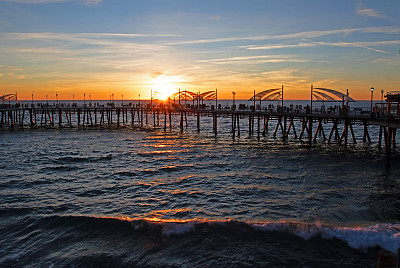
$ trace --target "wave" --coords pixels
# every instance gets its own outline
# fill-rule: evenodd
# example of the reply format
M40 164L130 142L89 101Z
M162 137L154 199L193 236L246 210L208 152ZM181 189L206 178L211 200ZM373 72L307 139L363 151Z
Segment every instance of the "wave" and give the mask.
M180 267L207 266L224 266L311 267L324 267L328 264L332 267L370 267L375 261L380 247L393 251L399 244L399 226L395 224L385 224L361 227L331 227L318 224L305 224L293 222L272 222L256 223L227 220L188 219L188 220L94 216L48 216L42 217L16 215L0 224L0 240L6 242L4 248L0 250L0 267L31 266L43 267L52 265L69 267L112 266L128 267L145 266L157 267L161 266ZM10 215L0 213L0 217L7 219ZM365 249L359 250L350 247Z
M339 227L325 226L318 224L305 224L297 223L283 222L281 223L272 223L252 224L253 227L258 230L287 232L295 235L307 240L313 237L320 236L325 239L330 239L337 238L347 243L351 247L357 249L365 249L378 246L382 248L393 252L397 252L397 249L400 248L400 224L391 224L387 223L377 224L370 226Z
M186 220L151 218L133 218L125 217L85 216L63 216L62 218L70 221L87 222L103 225L107 222L113 224L126 226L127 222L136 231L150 233L162 239L174 236L180 236L191 233L204 232L205 229L220 232L251 233L261 231L265 233L272 232L277 232L295 236L307 240L314 238L320 238L329 240L338 239L346 243L349 247L360 250L366 250L370 248L378 247L395 252L400 248L400 224L381 223L369 226L356 226L348 227L326 226L319 223L310 224L295 222L267 222L259 223L243 222L232 220L208 220L190 219Z

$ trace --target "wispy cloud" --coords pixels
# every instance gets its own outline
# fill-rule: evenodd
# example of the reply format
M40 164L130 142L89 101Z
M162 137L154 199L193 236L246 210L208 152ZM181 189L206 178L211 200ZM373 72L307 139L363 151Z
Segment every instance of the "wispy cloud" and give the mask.
M384 58L379 58L372 61L372 62L377 63L392 65L396 66L400 66L400 61L398 56L396 54L396 56Z
M0 65L0 69L4 69L10 71L23 71L23 69L16 67L12 66L8 66Z
M370 50L382 53L390 53L385 51L369 47L369 46L384 45L394 45L398 44L398 41L375 41L373 42L301 42L297 44L278 44L262 45L260 46L256 45L240 46L240 48L245 48L251 50L268 50L272 49L291 48L311 47L320 46L325 46L348 47L361 47Z
M312 47L316 46L316 43L314 42L310 42L306 43L302 42L301 43L295 44L278 44L260 45L255 45L239 46L239 48L245 48L251 50L268 50L272 49L291 48L308 47Z
M384 15L380 12L376 10L365 7L361 0L359 1L356 6L356 11L355 9L356 14L363 16L370 17L374 17L379 18L386 19L386 16Z
M81 4L88 5L96 5L102 2L102 0L1 0L3 1L20 3L29 4L49 4L53 3L72 2L77 2Z
M7 66L8 71L9 70L16 71L23 71L23 69L12 66Z
M295 58L290 55L262 55L258 56L254 56L234 57L224 58L212 59L202 60L196 61L202 63L224 64L238 63L243 64L251 64L272 63L293 62L309 62L310 60L299 59Z
M141 52L146 53L154 52L164 48L164 46L151 41L147 42L142 38L161 37L172 37L176 35L139 34L111 33L57 33L46 32L42 33L6 33L0 34L4 40L16 40L21 44L16 47L10 47L6 50L16 53L47 53L54 54L75 55L92 53L109 54L121 54L125 52L129 54ZM27 46L22 44L21 41L30 41L33 40L40 40L40 46L36 47L31 45ZM136 38L141 38L140 40L136 40Z
M217 21L221 20L221 16L211 16L207 18L212 21Z
M37 39L56 40L68 40L66 41L75 40L84 40L92 38L129 38L152 37L176 37L181 35L169 34L146 34L124 33L65 33L43 32L37 33L7 33L8 38L11 38L21 40Z
M293 39L312 38L331 35L340 34L349 35L353 33L359 32L364 33L373 33L396 34L400 34L400 28L393 26L383 26L381 27L376 27L354 28L348 28L329 30L307 31L302 32L279 35L265 35L253 36L233 37L229 37L208 39L188 40L184 41L170 42L166 44L171 45L199 44L209 43L228 42L248 40L251 41L275 39Z
M0 49L0 54L12 55L13 59L21 58L26 66L26 77L15 69L13 78L27 79L33 77L38 80L46 81L47 85L62 83L57 79L56 83L53 77L61 77L71 81L88 81L85 86L90 85L90 80L95 85L99 79L109 86L114 85L122 85L131 86L132 81L146 80L145 73L163 70L173 70L179 63L179 54L172 52L170 47L162 45L163 36L167 39L174 38L175 35L108 33L56 33L46 32L44 33L0 33L0 37L4 44ZM77 86L72 82L62 81L67 85L71 87ZM3 66L4 74L12 71ZM36 65L36 69L31 69L32 64ZM139 87L144 85L133 85Z

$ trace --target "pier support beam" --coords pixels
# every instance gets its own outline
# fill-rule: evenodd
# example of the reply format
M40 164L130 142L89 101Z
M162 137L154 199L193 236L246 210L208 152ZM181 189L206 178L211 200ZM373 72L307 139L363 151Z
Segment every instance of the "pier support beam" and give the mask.
M311 117L308 118L309 122L307 123L309 123L308 132L309 145L313 144L312 143L312 132L313 122L313 118Z
M200 113L198 110L196 114L197 118L197 132L200 133Z
M266 116L264 116L264 121L263 132L262 134L265 138L267 131L268 133L268 126L269 118L270 116L268 115Z
M391 147L392 140L393 128L389 127L388 128L388 129L386 137L386 167L387 169L390 168L391 164Z
M59 128L62 128L63 123L62 116L62 109L59 108L58 110L59 120L58 119L59 123L58 121L59 125Z

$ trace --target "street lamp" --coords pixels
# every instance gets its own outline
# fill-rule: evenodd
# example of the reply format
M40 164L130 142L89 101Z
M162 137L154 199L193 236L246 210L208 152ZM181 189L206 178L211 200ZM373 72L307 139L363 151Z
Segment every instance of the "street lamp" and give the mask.
M235 110L236 106L235 108L235 98L236 92L233 91L232 93L233 95L233 108L232 106L233 109L231 110Z
M374 87L371 87L371 102L370 107L371 119L372 117L373 111L372 106L373 108L373 95Z
M384 91L382 88L381 93L381 101L383 104L383 99Z

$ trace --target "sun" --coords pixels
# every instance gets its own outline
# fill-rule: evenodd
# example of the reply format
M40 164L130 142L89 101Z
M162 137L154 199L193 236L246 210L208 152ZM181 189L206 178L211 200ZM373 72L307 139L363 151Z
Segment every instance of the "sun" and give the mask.
M181 80L177 77L173 76L161 75L159 75L159 76L151 80L150 85L151 83L151 88L153 92L153 97L154 97L161 100L166 100L169 96L177 91L177 87L176 83L177 83Z

